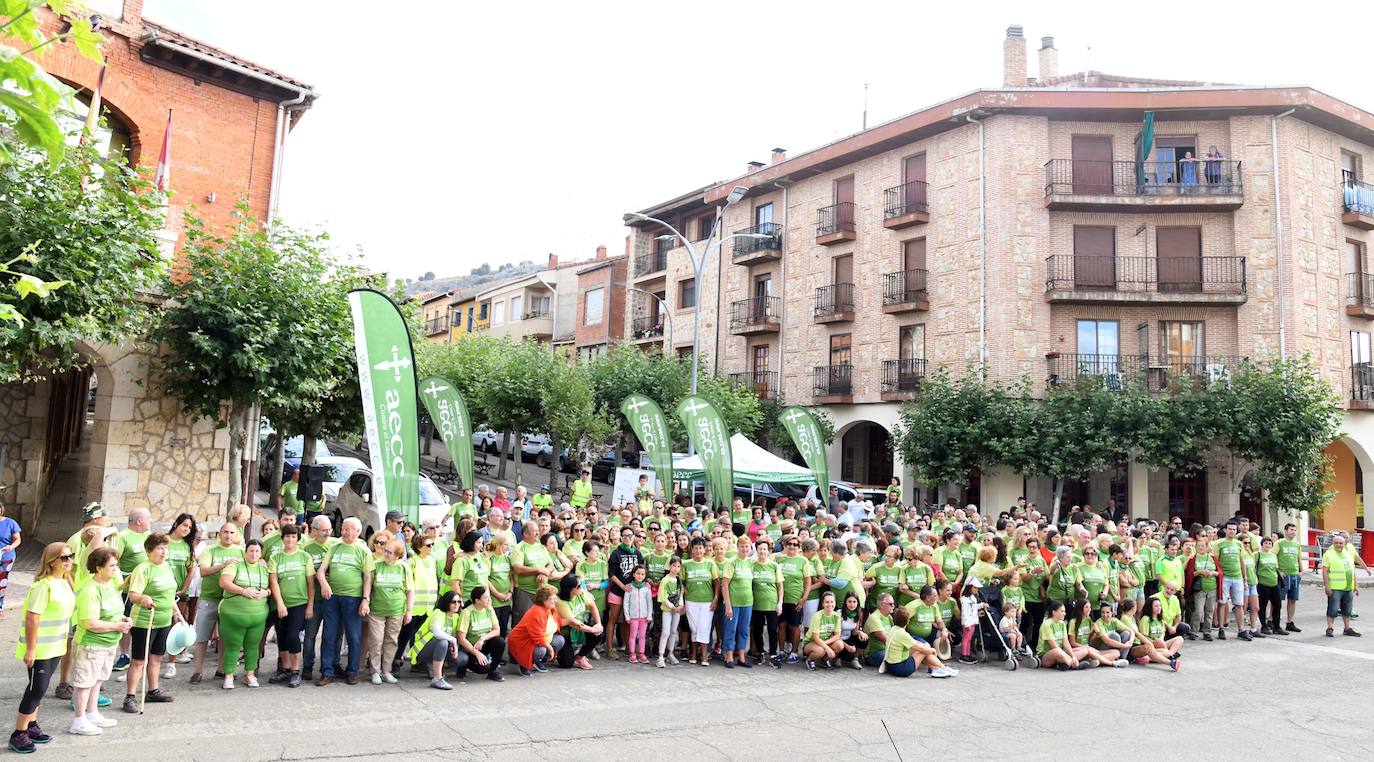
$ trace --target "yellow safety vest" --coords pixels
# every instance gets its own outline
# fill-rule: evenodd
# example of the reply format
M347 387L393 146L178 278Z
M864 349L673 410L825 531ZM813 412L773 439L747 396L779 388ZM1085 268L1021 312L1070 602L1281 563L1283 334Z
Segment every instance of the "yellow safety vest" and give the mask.
M1354 590L1354 565L1348 545L1345 553L1338 553L1334 547L1328 548L1323 555L1322 560L1323 566L1327 569L1330 586L1333 591Z
M40 614L34 648L34 660L43 660L64 655L67 650L67 642L71 624L71 619L75 606L75 593L67 582L58 578L48 577L36 581L26 595L23 608L25 618L31 611L31 603L39 590L46 590L48 597L47 605ZM21 632L16 652L16 658L23 659L27 652L26 638Z
M411 556L411 562L414 584L414 603L410 612L412 616L422 615L433 609L437 600L438 590L438 574L435 557L431 555L428 559L422 559L418 556Z
M573 482L571 490L572 494L570 501L570 505L575 508L585 507L588 503L592 496L592 485L588 482L584 482L580 479Z
M427 643L434 639L428 620L416 635L413 643L407 653L408 660L413 664L419 664L419 658ZM451 614L445 613L441 614L431 613L430 617L437 616L442 616L444 620L443 630L448 634L453 635L459 623L460 613Z

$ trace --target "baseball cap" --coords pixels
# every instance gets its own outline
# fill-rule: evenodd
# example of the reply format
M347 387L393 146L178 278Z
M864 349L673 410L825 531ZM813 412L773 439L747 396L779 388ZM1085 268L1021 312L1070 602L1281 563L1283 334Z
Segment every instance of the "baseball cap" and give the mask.
M967 584L976 588L980 588L983 586L981 581L977 576L972 576L968 579Z
M385 519L389 521L392 520L404 520L405 516L403 513L397 510L389 510L385 515Z
M107 515L106 510L102 503L98 502L92 502L83 507L82 513L83 515L83 522L88 522Z
M963 531L968 532L976 532L977 528L974 524L970 523L966 523L963 528Z

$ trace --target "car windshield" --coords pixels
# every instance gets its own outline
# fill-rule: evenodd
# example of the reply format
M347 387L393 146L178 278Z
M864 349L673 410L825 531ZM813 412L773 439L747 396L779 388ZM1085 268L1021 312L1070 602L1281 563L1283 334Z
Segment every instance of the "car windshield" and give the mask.
M333 483L341 483L347 480L351 474L359 468L358 465L350 463L338 463L336 464L324 464L325 472L323 481Z
M303 436L296 436L285 441L285 458L300 458L302 454L303 444ZM323 439L317 439L315 455L317 458L322 457L332 457L333 453Z
M447 504L448 500L444 496L433 483L424 478L419 481L419 496L421 505L428 505Z

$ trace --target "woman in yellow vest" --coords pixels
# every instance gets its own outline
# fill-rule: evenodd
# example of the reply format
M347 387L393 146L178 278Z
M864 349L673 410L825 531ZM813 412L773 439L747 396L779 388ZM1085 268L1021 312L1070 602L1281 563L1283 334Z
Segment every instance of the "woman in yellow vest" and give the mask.
M72 585L72 570L76 554L66 543L56 542L45 546L37 575L25 598L23 606L23 628L16 656L24 662L28 678L16 718L15 727L8 744L10 749L20 753L32 753L36 744L46 744L52 739L37 724L38 708L62 657L66 653L72 613L75 607L75 595Z
M423 627L437 600L438 594L438 563L434 554L436 539L425 533L415 535L411 542L412 551L406 559L411 568L414 588L414 597L410 620L403 624L398 639L398 647L392 659L392 674L396 673L400 666L402 657L406 653L415 637Z

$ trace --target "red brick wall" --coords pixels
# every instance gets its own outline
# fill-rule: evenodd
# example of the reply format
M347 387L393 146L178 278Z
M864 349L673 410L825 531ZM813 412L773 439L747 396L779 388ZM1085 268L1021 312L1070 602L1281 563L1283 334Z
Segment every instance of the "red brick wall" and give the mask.
M628 257L610 258L610 266L579 274L578 281L575 332L575 344L580 347L619 342L625 336L626 282ZM597 288L604 288L603 320L600 324L585 326L585 296L588 291Z
M131 129L131 159L151 177L158 161L169 108L173 113L170 217L179 231L181 214L190 206L213 227L221 229L231 224L231 214L240 198L247 200L253 215L261 220L268 214L277 103L249 96L146 64L140 59L141 3L129 3L123 20L104 32L108 41L104 49L108 64L103 93L104 105ZM74 87L93 89L100 65L80 55L71 43L47 47L39 63L50 73ZM62 22L44 10L43 30L52 35ZM212 192L218 197L212 204L205 201Z

